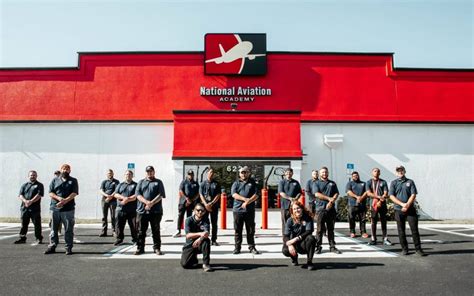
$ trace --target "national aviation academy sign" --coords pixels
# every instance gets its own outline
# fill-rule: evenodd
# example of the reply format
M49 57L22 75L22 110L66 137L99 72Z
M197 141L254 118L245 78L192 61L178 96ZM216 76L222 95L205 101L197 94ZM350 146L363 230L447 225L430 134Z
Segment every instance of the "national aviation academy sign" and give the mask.
M266 47L266 34L223 34L209 33L205 35L205 61L204 66L206 75L265 75L267 70Z

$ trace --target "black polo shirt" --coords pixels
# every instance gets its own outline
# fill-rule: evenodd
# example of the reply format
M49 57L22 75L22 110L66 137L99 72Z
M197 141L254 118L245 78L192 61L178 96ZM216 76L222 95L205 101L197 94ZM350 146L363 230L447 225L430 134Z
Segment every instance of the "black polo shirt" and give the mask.
M246 198L250 198L257 193L257 189L256 184L253 178L250 178L246 181L238 180L234 182L231 188L231 197L236 193ZM255 202L250 204L244 209L242 206L243 202L234 198L233 205L233 212L242 213L248 212L255 211Z
M128 183L124 181L117 186L115 192L125 197L129 197L134 195L136 190L137 183L133 181L129 183ZM128 213L132 213L136 211L137 207L137 201L135 200L133 201L128 203L124 205L121 205L119 201L117 204L117 211L122 211Z
M137 198L139 195L143 196L146 200L151 201L160 194L162 198L166 197L163 183L160 179L154 178L153 180L149 180L145 178L145 179L140 180L136 188L136 192ZM156 204L151 208L149 212L157 214L163 214L162 201ZM145 213L145 206L142 202L138 201L137 204L137 213L141 214Z
M366 183L360 180L356 181L351 180L347 183L346 188L346 192L351 191L355 194L359 196L362 196L366 191ZM348 202L349 206L356 206L356 201L353 197L349 196L348 197ZM366 206L366 199L365 198L363 202L358 205L360 206Z
M33 182L28 182L23 184L20 189L19 194L19 195L23 195L26 200L31 200L37 195L44 196L44 188L43 184L37 181ZM23 211L36 212L40 212L41 210L40 200L38 200L38 201L32 204L27 208L24 207L24 203L22 201L21 206L21 210Z
M51 182L49 188L49 193L53 193L62 198L66 198L73 193L79 194L78 186L78 182L76 178L69 176L65 181L60 177L55 177ZM60 212L70 211L75 209L75 199L74 199L59 209L56 208L56 204L58 203L55 199L51 199L50 209L54 211L62 211Z
M200 188L199 190L201 195L205 198L207 202L211 202L215 197L221 193L221 187L219 183L214 180L208 181L210 180L205 180L200 184Z
M371 179L366 182L366 183L365 189L371 193L381 196L386 192L388 193L388 189L387 182L380 178L377 180ZM386 201L382 202L382 206L386 206ZM371 198L371 208L373 204L373 199L374 198Z
M289 197L293 198L297 196L297 195L301 193L301 187L298 181L294 179L289 180L285 178L286 179L280 180L278 187L278 193L284 193ZM288 200L284 198L280 198L280 204L282 209L289 209L291 202Z
M209 221L207 217L203 217L200 221L197 221L194 216L193 214L192 216L187 218L185 222L185 232L186 234L191 233L206 232L210 233L210 225ZM196 239L190 239L186 238L186 242L185 243L184 248L191 246Z
M306 194L309 199L313 204L315 200L315 196L313 190L315 182L319 180L318 179L314 180L311 178L306 182L306 186L305 188Z
M303 215L303 216L300 223L295 223L291 217L286 221L284 232L284 236L288 236L290 240L291 239L301 235L306 232L312 233L314 230L314 226L313 219L307 215Z
M332 198L336 193L338 194L339 192L336 184L334 181L327 179L329 180L323 181L325 180L319 180L314 183L313 190L314 193L321 193L327 196ZM317 211L324 210L329 202L326 200L322 200L318 198L316 198L316 203L315 201ZM334 207L331 208L334 210Z
M180 183L179 190L183 192L189 198L195 198L198 193L199 195L199 185L194 179L192 180L185 179ZM180 205L185 203L186 199L185 197L180 197L179 203Z
M405 203L409 200L410 196L414 194L418 194L416 186L413 180L403 177L392 181L390 185L389 195L393 195L399 200L404 203ZM395 207L394 205L395 210L400 210L403 208L400 206L395 204Z
M119 182L117 179L113 178L112 180L107 179L102 181L100 188L103 192L109 195L113 194L115 191L118 184L119 186ZM116 204L116 199L113 199L109 202L112 204ZM105 198L104 196L103 198Z

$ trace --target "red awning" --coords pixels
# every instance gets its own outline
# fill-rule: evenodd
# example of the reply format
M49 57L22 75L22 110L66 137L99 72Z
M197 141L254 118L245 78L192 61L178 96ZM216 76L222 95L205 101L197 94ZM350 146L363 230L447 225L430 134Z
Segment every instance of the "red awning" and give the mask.
M283 159L302 159L300 128L300 112L294 111L174 111L174 142L173 159Z

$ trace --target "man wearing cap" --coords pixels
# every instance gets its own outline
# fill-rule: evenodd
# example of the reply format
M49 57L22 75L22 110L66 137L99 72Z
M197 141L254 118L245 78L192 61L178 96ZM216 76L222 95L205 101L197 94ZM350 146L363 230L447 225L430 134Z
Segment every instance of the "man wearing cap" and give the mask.
M395 218L397 222L398 233L403 255L408 255L409 250L405 230L407 220L412 234L413 242L415 246L416 254L420 256L426 256L421 247L421 243L418 228L418 216L417 211L414 205L417 193L417 189L413 180L409 179L405 176L406 171L403 166L398 166L396 169L396 174L398 178L391 182L389 192L390 198L395 204Z
M366 185L365 182L361 181L358 172L354 171L351 175L351 181L348 182L346 186L346 190L348 197L348 216L350 231L350 237L353 238L356 236L355 231L356 218L360 219L359 220L359 224L360 234L364 239L368 237L366 230L366 210L367 212L366 200L367 194L365 189Z
M114 178L114 173L112 169L108 169L107 174L107 179L102 181L101 186L100 184L99 192L102 197L102 203L101 201L103 215L102 222L102 229L100 237L107 237L108 212L110 211L112 227L113 234L116 232L116 213L117 201L114 196L115 189L119 182L118 180Z
M315 211L315 204L316 200L315 193L311 191L316 181L318 181L318 171L316 170L312 170L311 177L312 178L308 180L305 187L306 195L308 198L308 199L310 206L311 211L314 215Z
M28 173L29 181L25 183L21 186L18 198L20 199L22 203L20 208L21 214L21 221L20 238L13 243L18 244L26 243L27 238L26 235L28 231L28 227L31 219L34 225L36 241L36 244L41 244L43 239L42 233L41 218L41 199L44 194L44 188L43 184L37 181L37 172L33 170Z
M215 174L213 168L210 168L207 173L207 178L200 185L200 199L202 204L206 210L206 216L210 216L212 227L211 244L216 246L220 245L217 243L218 219L219 202L221 195L221 187L219 183L213 178Z
M139 181L138 186L137 184L135 194L138 200L137 207L137 224L139 231L138 236L137 249L134 255L139 255L144 253L146 233L147 233L148 228L149 223L151 226L153 241L153 249L155 254L159 255L163 255L161 248L160 225L163 213L162 203L162 199L166 197L163 182L159 179L155 178L155 171L153 166L146 166L146 178Z
M341 254L341 252L336 248L336 244L334 238L334 228L336 217L335 203L339 195L339 191L335 182L328 179L329 175L327 167L322 167L319 171L320 180L316 181L312 190L315 192L316 200L317 240L316 253L321 255L323 235L324 226L327 231L327 234L330 247L330 252Z
M125 225L128 221L133 243L137 243L136 216L137 203L135 194L137 183L133 181L133 173L130 169L125 172L125 178L124 182L120 183L113 194L117 201L116 216L116 241L113 245L118 245L122 243L124 238L124 231Z
M187 175L185 179L181 183L179 187L179 204L178 209L179 213L177 221L177 232L172 237L177 237L181 236L181 227L183 223L184 218L184 214L186 213L186 217L190 217L194 208L194 207L198 200L199 196L199 185L194 179L194 171L190 169L187 171Z
M52 224L50 236L50 243L47 250L46 249L45 254L55 253L56 248L59 242L58 231L59 225L62 223L64 227L64 237L66 245L66 255L71 255L73 246L73 232L75 220L75 199L79 192L77 179L70 176L71 169L68 164L63 164L60 169L61 173L60 177L57 177L52 180L49 187L49 194L51 198L51 203L50 208L52 211Z
M247 237L247 241L250 253L255 254L261 254L255 247L254 234L255 236L255 202L258 198L256 184L253 178L250 178L250 172L249 167L245 166L239 169L239 180L234 182L231 188L231 194L234 200L233 203L234 231L235 229L235 248L233 254L241 254L242 234L244 223L245 223Z
M194 209L194 215L187 218L185 224L186 241L182 251L181 262L182 268L191 268L198 264L198 260L197 255L201 253L203 254L203 264L202 269L206 272L214 271L209 264L210 262L211 243L209 239L209 234L210 228L209 223L204 206L198 203Z
M377 241L376 231L378 219L380 219L382 231L383 239L383 244L388 246L392 245L387 235L387 207L386 200L388 197L388 189L387 182L380 178L380 169L375 167L372 171L372 179L366 182L366 191L368 196L372 198L371 205L371 241L367 244L372 245L376 245Z
M301 195L301 187L298 181L292 178L293 174L293 169L288 167L285 171L285 178L281 180L278 185L278 192L281 198L280 201L281 220L282 226L282 234L284 233L286 222L290 216L290 206L292 202L298 200Z

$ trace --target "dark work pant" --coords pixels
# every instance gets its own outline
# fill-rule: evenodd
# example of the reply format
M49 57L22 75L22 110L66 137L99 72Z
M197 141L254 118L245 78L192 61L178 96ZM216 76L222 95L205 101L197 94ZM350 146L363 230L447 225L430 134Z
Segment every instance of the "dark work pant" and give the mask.
M245 223L246 232L247 236L247 242L249 249L255 248L254 234L255 236L255 214L254 210L249 212L241 213L233 212L234 221L235 239L235 249L241 249L242 239L242 235L244 223Z
M316 243L316 238L312 235L308 235L305 239L294 244L296 250L298 254L307 254L307 263L312 263L312 261L314 254ZM284 243L283 247L282 252L286 257L291 257L292 261L297 260L298 256L293 257L290 253L289 250L288 246Z
M418 229L418 218L416 210L412 207L405 213L396 209L395 214L395 218L397 222L398 233L401 246L403 250L408 250L408 241L407 243L405 228L406 230L406 221L408 221L412 235L413 242L415 246L415 250L421 250L421 246L420 237Z
M28 227L31 219L31 220L34 225L35 232L35 236L37 240L42 240L43 238L42 234L41 217L41 212L22 211L21 216L21 222L20 237L25 240L26 240L26 235L28 231Z
M103 214L102 223L102 231L103 233L107 233L108 221L108 213L110 210L111 217L111 221L112 229L115 233L116 219L115 221L116 215L116 209L117 205L116 202L110 203L112 202L105 202L105 198L103 198L102 201L102 210Z
M116 234L117 240L123 240L124 238L124 233L125 225L128 221L128 224L133 242L137 242L137 231L136 216L136 212L127 212L119 210L118 212L117 210L116 223L117 223L115 228L116 230Z
M212 242L216 242L217 241L218 223L218 213L219 207L218 205L214 205L212 208L212 212L206 214L210 216L209 218L210 218L212 228L211 233L212 233L211 240Z
M162 218L162 214L152 213L146 213L142 214L138 213L136 217L138 229L139 229L137 245L137 249L144 250L145 244L146 235L148 228L148 224L152 225L151 226L153 241L153 250L161 249L160 225L161 220Z
M284 234L285 226L286 222L290 217L290 213L289 209L280 208L281 217L282 229L282 234Z
M177 230L181 230L181 226L183 225L184 216L186 212L186 217L190 217L192 214L192 212L194 207L194 203L186 207L186 205L184 204L179 204L178 209L179 213L177 221Z
M203 264L208 265L209 265L210 261L210 253L211 245L210 240L207 238L203 240L198 248L194 248L191 246L183 247L181 259L181 264L183 268L192 268L193 266L194 265L198 263L197 255L202 253L203 255Z
M348 218L349 222L350 232L355 234L356 217L357 218L359 219L359 226L360 232L361 234L366 233L366 207L356 206L349 206Z
M387 218L386 216L387 212L387 208L386 204L383 204L376 212L372 207L371 214L371 231L372 239L376 240L377 239L376 234L377 224L379 217L380 219L381 225L383 238L387 237Z
M74 231L75 217L75 210L65 211L61 211L53 210L52 213L52 223L50 235L50 241L49 248L55 248L59 244L59 240L58 231L60 224L63 224L64 228L64 237L66 249L72 249L73 245L74 234L73 229Z
M316 231L317 245L319 248L322 244L324 231L326 228L329 243L330 247L335 247L336 244L334 238L334 228L336 216L336 212L334 208L328 210L324 209L317 211L317 231Z

